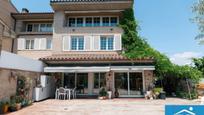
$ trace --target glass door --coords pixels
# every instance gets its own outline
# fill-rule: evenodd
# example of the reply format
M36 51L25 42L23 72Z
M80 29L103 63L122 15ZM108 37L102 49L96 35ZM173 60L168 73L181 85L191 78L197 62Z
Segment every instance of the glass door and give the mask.
M127 73L115 73L115 89L119 94L119 96L128 97L142 95L143 86L143 82L142 73L130 72L132 73L125 72Z
M64 76L64 87L67 88L75 88L75 73L65 73Z
M126 73L115 73L115 90L118 91L119 95L128 95L128 74Z
M130 95L141 95L143 90L143 86L142 73L129 73L129 83L130 87L128 88L130 88L129 93L130 91Z
M77 73L77 76L76 80L77 78L76 82L77 90L79 94L88 94L88 73Z
M105 78L106 73L94 73L94 83L93 94L97 94L98 95L101 88L104 87L105 89L106 85L106 76Z

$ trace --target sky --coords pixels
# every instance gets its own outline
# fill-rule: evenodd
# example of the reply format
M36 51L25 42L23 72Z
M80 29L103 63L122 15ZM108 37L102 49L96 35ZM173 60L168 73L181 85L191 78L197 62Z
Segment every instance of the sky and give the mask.
M203 56L204 56L204 46L198 44L198 42L194 39L199 32L196 24L191 22L190 19L194 17L194 15L192 12L192 7L194 3L199 0L135 0L134 8L136 20L138 21L140 28L139 32L142 37L145 38L152 47L167 55L171 60L173 62L180 65L191 64L191 58L193 57L197 58ZM14 4L20 12L22 8L26 8L30 10L30 12L48 12L53 11L49 4L49 0L12 0L13 4Z

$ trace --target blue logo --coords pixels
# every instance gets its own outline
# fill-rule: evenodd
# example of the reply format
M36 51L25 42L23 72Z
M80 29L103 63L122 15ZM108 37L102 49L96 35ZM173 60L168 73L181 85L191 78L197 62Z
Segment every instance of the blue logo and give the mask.
M165 108L165 115L204 115L204 105L166 105Z

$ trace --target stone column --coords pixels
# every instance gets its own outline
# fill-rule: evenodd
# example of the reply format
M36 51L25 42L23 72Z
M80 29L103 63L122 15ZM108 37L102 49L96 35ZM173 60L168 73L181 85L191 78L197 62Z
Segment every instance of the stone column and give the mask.
M153 71L147 70L145 70L144 73L145 87L145 91L148 91L151 86L153 83L154 78L153 75Z

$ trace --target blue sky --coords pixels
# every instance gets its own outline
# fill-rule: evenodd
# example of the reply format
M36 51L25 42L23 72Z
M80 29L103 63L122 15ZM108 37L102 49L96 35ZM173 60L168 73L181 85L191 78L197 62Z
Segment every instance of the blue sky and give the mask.
M191 6L198 0L135 0L135 6L134 4L136 20L138 20L140 27L140 35L147 39L151 46L165 54L169 56L173 62L177 63L181 65L190 63L189 58L194 57L198 57L203 56L204 46L200 46L194 39L198 32L196 24L192 23L189 19L193 17ZM32 12L46 12L53 11L49 5L49 0L12 0L14 5L19 9L19 11L23 8L28 8Z

